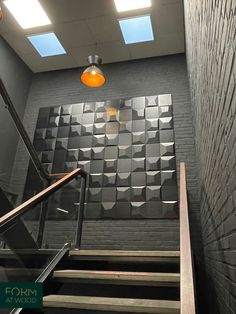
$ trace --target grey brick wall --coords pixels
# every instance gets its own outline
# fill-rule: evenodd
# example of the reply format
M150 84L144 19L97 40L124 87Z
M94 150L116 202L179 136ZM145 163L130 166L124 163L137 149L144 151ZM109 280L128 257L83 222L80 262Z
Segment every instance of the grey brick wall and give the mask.
M187 56L191 95L193 107L196 138L197 157L200 180L200 213L203 237L206 272L205 283L209 286L210 306L210 313L218 313L231 314L236 313L236 177L236 94L235 88L236 74L236 61L235 56L236 42L235 38L236 30L236 0L204 0L200 1L190 0L185 0L185 12Z
M196 247L199 248L199 210L197 194L198 181L196 175L195 147L192 120L185 56L181 54L177 55L104 65L103 70L107 77L107 84L99 89L88 89L80 84L80 75L83 69L75 69L35 74L33 78L23 122L32 140L33 137L39 108L81 102L105 100L136 96L150 95L170 93L173 97L173 108L174 112L176 153L177 163L181 160L187 161L188 182L191 204L191 218L194 242ZM165 248L178 248L178 221L147 220L140 222L130 220L125 222L121 221L100 221L86 222L83 235L83 246L91 248L111 248L114 244L114 248L127 248L131 249L146 248L150 249ZM15 176L11 179L15 189L22 193L27 170L27 158L21 144L19 147L14 169ZM154 239L156 233L156 242Z

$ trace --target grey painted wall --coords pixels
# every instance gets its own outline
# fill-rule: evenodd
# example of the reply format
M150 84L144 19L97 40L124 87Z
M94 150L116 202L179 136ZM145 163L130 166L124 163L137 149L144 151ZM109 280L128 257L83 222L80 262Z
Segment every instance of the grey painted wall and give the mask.
M28 68L7 44L0 36L0 75L9 93L15 107L20 117L23 118L25 108L28 95L28 92L31 80L31 72ZM0 156L0 185L6 189L10 188L9 185L16 151L19 138L18 134L15 128L9 113L5 108L2 98L0 96L0 145L1 149Z
M185 10L187 57L195 126L197 155L200 180L200 208L206 270L205 284L209 286L208 296L211 296L210 302L209 313L218 313L231 314L236 313L236 93L235 89L236 77L236 39L235 24L236 0L207 1L185 0Z
M34 134L39 108L44 107L69 104L83 102L116 99L137 96L163 94L170 93L173 97L173 105L175 128L175 136L177 165L181 159L187 162L188 182L191 204L191 218L194 242L196 247L199 247L199 223L197 189L198 183L196 175L195 148L187 73L185 55L177 55L104 65L103 69L107 78L107 84L99 89L89 89L83 86L80 81L80 75L83 69L75 69L35 74L32 81L24 117L24 124L32 140ZM130 220L126 222L120 221L93 221L84 223L83 246L87 248L117 248L142 249L178 248L179 242L178 221L173 221L163 220L139 222ZM17 191L22 192L27 170L25 162L27 157L21 144L19 145L14 170L17 175L13 177L12 183Z

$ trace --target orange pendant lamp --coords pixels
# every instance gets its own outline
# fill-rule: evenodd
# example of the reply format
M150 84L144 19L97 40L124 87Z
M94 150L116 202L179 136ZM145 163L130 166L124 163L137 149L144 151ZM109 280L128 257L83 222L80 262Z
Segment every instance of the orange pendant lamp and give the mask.
M88 57L88 61L90 65L89 67L85 69L85 70L81 76L81 82L88 87L98 88L99 87L103 86L106 81L105 77L103 73L98 67L102 62L102 58L96 55L91 55Z

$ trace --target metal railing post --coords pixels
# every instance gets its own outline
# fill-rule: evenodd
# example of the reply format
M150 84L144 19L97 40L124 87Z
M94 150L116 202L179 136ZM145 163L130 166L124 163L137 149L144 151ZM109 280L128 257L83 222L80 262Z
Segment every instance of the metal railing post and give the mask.
M85 197L86 193L87 177L87 175L86 174L80 177L82 178L81 187L80 204L78 212L78 216L76 233L75 246L76 249L79 249L81 245L82 232L84 213Z

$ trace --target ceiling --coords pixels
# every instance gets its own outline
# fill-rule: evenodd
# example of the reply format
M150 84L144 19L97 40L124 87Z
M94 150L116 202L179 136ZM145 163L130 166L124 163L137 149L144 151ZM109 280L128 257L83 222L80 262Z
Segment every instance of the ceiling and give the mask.
M78 67L87 65L87 56L94 53L99 54L102 58L104 63L110 63L150 57L180 53L184 52L184 38L183 7L182 0L152 0L152 7L138 10L120 13L117 12L113 0L39 0L53 24L51 25L24 30L20 27L12 16L3 4L4 17L0 23L0 33L3 37L29 67L34 72L39 72ZM124 42L117 19L120 18L151 14L155 41L126 45ZM33 47L27 39L26 35L54 31L68 54L42 58Z

